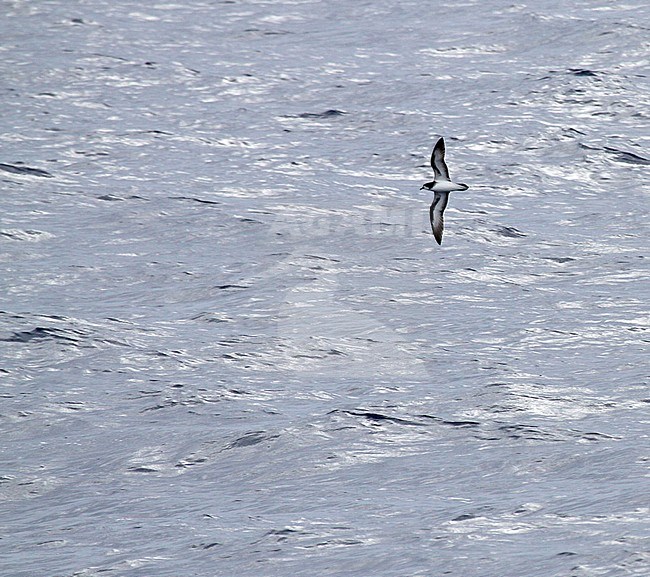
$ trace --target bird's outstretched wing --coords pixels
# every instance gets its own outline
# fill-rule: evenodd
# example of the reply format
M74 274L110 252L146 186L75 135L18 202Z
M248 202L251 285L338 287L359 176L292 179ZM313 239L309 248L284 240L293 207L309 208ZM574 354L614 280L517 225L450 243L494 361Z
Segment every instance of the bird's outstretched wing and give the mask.
M444 211L447 205L449 193L443 192L435 192L434 199L430 207L430 219L433 235L439 245L441 244L444 226Z
M439 138L434 147L431 158L431 163L435 176L435 180L443 180L450 181L449 172L445 160L445 149L444 138Z

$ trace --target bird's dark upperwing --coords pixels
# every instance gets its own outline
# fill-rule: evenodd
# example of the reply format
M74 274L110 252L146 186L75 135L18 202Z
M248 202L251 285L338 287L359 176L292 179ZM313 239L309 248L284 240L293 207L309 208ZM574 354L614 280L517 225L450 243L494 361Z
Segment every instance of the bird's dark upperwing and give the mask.
M444 211L448 202L449 193L444 193L436 192L432 203L430 207L430 219L433 235L439 245L441 244L444 226Z
M431 158L431 163L435 176L436 180L450 180L449 173L445 160L445 149L444 138L439 138L434 147Z

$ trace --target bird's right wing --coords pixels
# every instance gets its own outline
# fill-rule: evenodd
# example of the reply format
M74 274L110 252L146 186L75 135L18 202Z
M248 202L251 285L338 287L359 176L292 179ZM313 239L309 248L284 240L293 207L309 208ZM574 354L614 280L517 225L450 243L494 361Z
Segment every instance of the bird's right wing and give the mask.
M441 244L444 226L444 211L447 205L449 193L436 192L432 203L430 207L430 219L433 235L439 245Z

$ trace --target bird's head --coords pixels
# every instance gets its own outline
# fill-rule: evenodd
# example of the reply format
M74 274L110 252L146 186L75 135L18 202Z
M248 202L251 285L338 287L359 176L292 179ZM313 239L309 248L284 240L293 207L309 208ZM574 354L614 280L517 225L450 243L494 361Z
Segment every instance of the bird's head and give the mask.
M420 190L426 189L427 190L431 190L433 187L435 183L436 182L428 182L421 186Z

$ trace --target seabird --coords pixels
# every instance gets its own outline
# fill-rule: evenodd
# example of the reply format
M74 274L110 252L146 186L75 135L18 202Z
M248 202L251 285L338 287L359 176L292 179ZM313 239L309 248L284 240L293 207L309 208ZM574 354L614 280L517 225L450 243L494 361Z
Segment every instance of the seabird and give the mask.
M429 210L432 231L436 241L440 246L442 239L444 224L443 214L448 202L449 192L456 191L463 191L468 189L467 185L460 183L455 183L450 180L448 168L444 160L445 154L445 147L444 140L441 136L434 146L431 158L431 163L434 173L434 181L425 183L420 190L424 189L429 190L434 192L434 198Z

